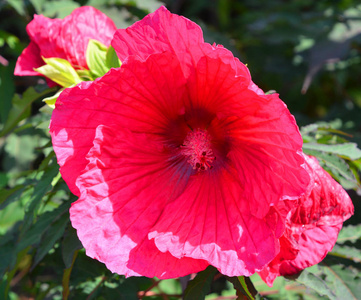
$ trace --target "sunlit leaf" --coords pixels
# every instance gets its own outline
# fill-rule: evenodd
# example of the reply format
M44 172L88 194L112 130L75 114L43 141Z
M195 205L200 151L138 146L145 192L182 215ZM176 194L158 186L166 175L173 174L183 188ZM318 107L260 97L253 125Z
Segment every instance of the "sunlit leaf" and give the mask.
M348 259L349 259L357 263L361 263L361 249L356 248L355 246L351 246L343 245L336 244L333 248L330 254L333 255Z
M337 243L343 243L347 241L356 242L356 241L361 239L361 225L351 225L343 227L339 234L337 241Z
M55 104L57 99L61 93L65 88L62 88L53 95L45 98L42 101L44 102L50 107L53 109L55 108Z
M46 64L34 70L42 74L51 80L63 87L70 87L79 83L82 81L77 73L70 63L66 60L61 58L51 57L53 58L46 58L42 57Z
M311 143L306 143L303 145L303 149L307 150L311 150L322 151L339 155L349 159L354 160L361 158L361 151L357 146L357 144L353 143L347 143L332 145L321 144Z
M106 58L106 64L109 69L112 68L117 68L121 66L121 62L118 57L116 53L116 52L112 46L111 46L107 49Z
M351 170L349 166L344 159L341 158L337 155L331 153L327 153L319 151L314 150L310 150L306 148L304 151L305 153L316 157L322 160L325 164L331 171L336 178L339 179L342 177L346 180L349 185L351 184L351 188L357 187L357 182L356 178L354 174Z
M242 276L236 276L234 277L227 277L227 278L233 285L237 292L237 296L241 299L247 299L252 300L261 299L260 295L257 292L250 279L250 278Z
M109 71L109 69L107 66L106 55L107 57L107 47L98 41L94 40L95 39L90 39L87 47L86 54L86 61L90 71L95 77L95 78L103 76L103 75Z
M71 12L75 9L80 6L77 2L69 0L63 0L61 1L45 1L43 8L42 14L48 17L52 17L63 18L71 14Z
M351 266L347 267L341 264L326 264L324 261L322 264L313 266L302 271L296 280L298 282L316 291L321 296L325 295L332 300L346 299L357 300L361 292L361 282L360 271Z

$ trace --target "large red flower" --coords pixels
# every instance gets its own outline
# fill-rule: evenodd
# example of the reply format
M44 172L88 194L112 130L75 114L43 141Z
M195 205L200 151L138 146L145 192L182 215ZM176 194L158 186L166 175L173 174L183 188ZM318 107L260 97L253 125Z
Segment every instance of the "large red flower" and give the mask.
M301 153L302 141L295 120L277 94L266 95L252 83L248 69L225 48L204 43L201 29L188 19L172 14L163 7L127 29L117 31L112 44L123 63L120 69L113 69L93 82L84 82L71 89L66 89L59 97L52 118L50 128L54 146L63 177L73 192L80 196L70 210L72 224L76 229L88 255L105 263L111 271L129 276L133 275L156 276L163 278L176 277L201 270L211 263L226 275L249 275L261 269L279 253L279 237L283 234L285 218L293 204L305 191L309 182L309 175L303 166L304 159Z
M293 210L286 222L286 231L280 240L281 246L280 252L274 260L263 270L259 273L261 277L268 285L272 286L273 282L277 276L286 275L293 275L308 267L316 264L323 260L327 253L331 251L337 240L338 234L342 227L343 222L353 214L354 208L351 200L347 193L319 164L316 158L305 155L306 163L307 168L311 176L311 181L306 194L300 198L299 203Z
M34 15L34 19L27 25L27 32L30 38L30 44L22 53L18 58L15 69L14 74L20 76L36 76L41 74L33 70L45 64L42 57L47 58L54 57L68 60L75 69L88 68L85 57L86 50L88 45L89 39L94 39L102 43L108 47L116 29L114 22L104 14L98 10L92 7L85 6L76 9L68 16L63 19L50 19L41 15Z

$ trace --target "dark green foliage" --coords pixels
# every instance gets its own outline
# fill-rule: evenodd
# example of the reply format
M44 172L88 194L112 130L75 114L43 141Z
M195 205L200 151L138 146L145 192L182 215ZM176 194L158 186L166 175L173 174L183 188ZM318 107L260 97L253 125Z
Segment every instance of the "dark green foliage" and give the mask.
M204 299L207 294L209 293L211 286L212 282L214 279L215 274L217 273L217 269L211 266L210 265L207 269L202 272L198 273L198 275L191 281L189 283L185 291L184 292L184 299L187 300L200 300Z

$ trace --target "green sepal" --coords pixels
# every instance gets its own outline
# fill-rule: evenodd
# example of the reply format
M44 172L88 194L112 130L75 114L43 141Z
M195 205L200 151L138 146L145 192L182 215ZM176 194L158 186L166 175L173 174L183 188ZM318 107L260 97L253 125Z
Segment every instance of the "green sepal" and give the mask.
M53 109L55 108L55 104L57 99L63 90L65 90L65 88L61 88L63 89L60 89L57 93L52 96L45 98L42 100L44 102L50 107Z
M63 87L69 87L77 84L82 81L76 71L67 60L59 58L46 58L42 57L46 64L45 65L35 69L34 70L42 74L51 80Z
M103 44L96 40L90 39L88 45L86 53L86 61L93 79L95 79L104 75L112 68L117 68L121 66L121 63L113 47L111 46L107 47Z
M82 81L93 81L94 79L90 71L86 69L81 69L83 70L77 70L77 74L78 74Z
M103 44L98 41L91 39L90 38L86 52L86 61L89 69L91 73L94 77L94 79L102 76L109 71L109 69L106 63L107 47Z
M118 68L121 66L121 62L116 53L115 49L111 46L109 46L108 50L107 48L106 59L106 63L109 69L112 68Z

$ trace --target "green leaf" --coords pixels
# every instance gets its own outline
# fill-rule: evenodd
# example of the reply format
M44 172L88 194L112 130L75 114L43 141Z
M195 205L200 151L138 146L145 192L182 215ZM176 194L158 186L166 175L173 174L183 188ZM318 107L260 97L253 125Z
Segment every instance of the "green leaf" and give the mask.
M54 223L53 221L42 237L41 241L37 249L32 268L34 268L43 258L53 247L54 245L62 236L66 227L70 221L68 211L70 207L70 203L65 203L64 208L65 206L66 210L62 212L60 216L54 219Z
M340 245L336 244L335 245L332 250L329 254L332 255L339 257L340 257L351 260L357 263L361 263L361 249L356 248L356 247L344 245Z
M82 248L82 245L77 236L76 231L73 227L69 226L68 227L64 235L64 238L62 242L62 257L66 268L68 268L71 266L73 259L74 253L78 250Z
M342 229L339 234L337 241L337 243L343 243L347 241L355 242L360 239L361 239L361 224L359 225L350 225L342 228Z
M59 172L59 168L55 160L53 164L48 167L43 174L39 181L35 184L33 193L29 202L29 205L26 210L25 218L23 223L21 235L25 236L25 240L29 238L29 234L28 231L32 224L37 211L40 205L41 201L46 194L51 191L53 187L51 184L54 178ZM38 225L39 221L35 224L41 228L44 225ZM40 218L46 218L43 213ZM57 214L54 211L53 214ZM18 246L20 246L20 242ZM32 243L28 244L29 245Z
M61 93L65 88L61 88L57 93L49 97L44 98L42 101L46 103L47 105L53 109L55 109L55 104L57 99Z
M41 13L43 9L42 8L44 4L47 1L45 0L30 0L31 3L35 9L35 10L38 14L42 14Z
M227 280L231 282L236 290L237 291L237 295L241 300L241 297L245 299L255 300L256 299L260 299L260 298L249 277L241 276L237 276L233 277L227 277Z
M18 95L14 95L12 102L12 107L10 111L5 124L0 133L0 137L6 135L11 131L18 125L20 121L26 118L30 115L31 111L31 104L38 99L42 99L45 95L49 93L49 89L41 93L36 92L32 86L26 90L21 99Z
M322 264L316 265L306 269L301 272L296 281L305 285L305 286L314 290L321 296L326 296L332 300L346 299L349 300L357 300L361 292L361 276L360 271L351 266L347 267L341 264L328 265L325 261Z
M14 82L13 69L12 65L7 67L0 65L0 100L1 98L0 105L0 119L1 123L5 123L8 117L9 112L11 108L11 103L15 90Z
M64 87L70 87L79 83L82 81L77 73L70 63L66 59L51 57L53 58L46 58L42 57L46 64L34 70L42 74L53 81Z
M330 170L338 180L341 176L342 177L347 181L353 184L353 187L357 187L357 181L354 175L346 161L338 156L334 154L326 153L314 150L310 150L306 149L303 151L307 154L320 158Z
M6 2L14 8L20 15L24 16L25 14L25 5L26 5L23 1L15 0L7 0Z
M95 77L95 78L103 76L104 74L108 72L110 68L107 65L106 57L107 55L107 47L98 41L96 40L90 39L87 47L86 54L86 61L90 71Z
M46 1L44 4L42 12L43 15L49 17L53 18L51 17L63 18L71 14L72 11L80 6L80 4L70 0L63 0L61 1Z
M0 277L2 278L7 269L9 265L14 265L16 261L16 256L14 252L14 242L12 241L0 246Z
M121 66L121 62L118 57L115 50L111 45L107 50L106 57L106 64L109 69L112 68L117 68Z
M23 185L19 185L9 190L1 190L0 197L0 210L4 209L5 207L14 201L18 199L18 198L22 193L24 189L24 187Z
M203 300L210 290L211 284L217 271L217 269L212 266L208 266L204 271L198 273L196 277L188 283L187 287L184 292L184 300Z
M20 239L16 247L19 250L23 249L31 245L33 246L37 244L41 241L44 234L53 226L52 224L58 220L65 212L67 212L71 204L66 202L59 207L50 212L47 212L39 216L39 217L32 227L26 231ZM61 228L62 221L60 223L59 228Z
M69 288L70 276L76 259L78 252L78 250L73 253L70 265L64 271L62 280L63 294L63 300L64 300L68 299L70 291Z
M314 290L321 296L326 296L331 299L335 299L335 295L331 287L329 287L327 282L322 279L322 271L320 266L319 265L315 265L315 266L303 270L296 280L297 282L302 284Z
M355 160L361 158L361 150L359 149L358 148L356 143L347 143L331 145L314 143L306 143L302 146L304 150L313 150L326 152L336 154L349 159L351 160Z

